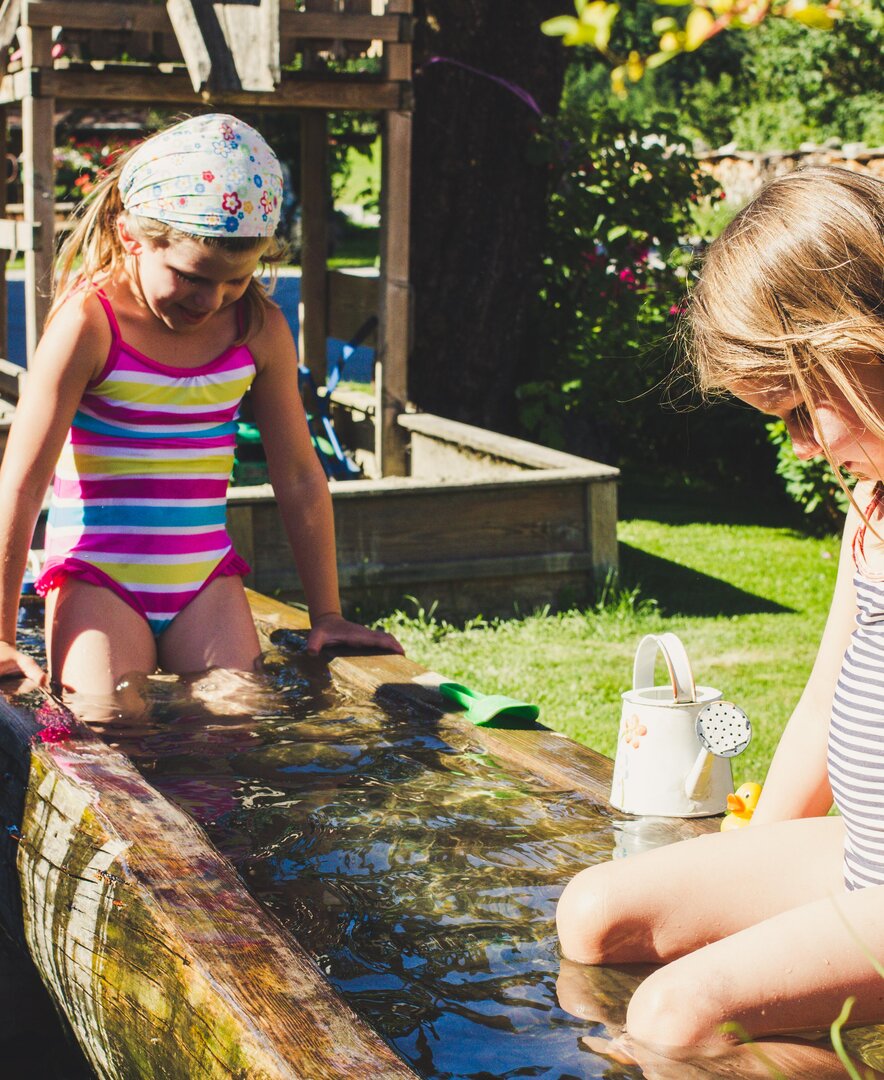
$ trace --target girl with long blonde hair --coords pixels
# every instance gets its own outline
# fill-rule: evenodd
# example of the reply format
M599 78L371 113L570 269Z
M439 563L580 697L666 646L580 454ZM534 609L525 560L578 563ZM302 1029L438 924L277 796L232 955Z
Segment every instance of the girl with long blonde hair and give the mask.
M772 181L731 223L710 248L690 301L692 357L699 384L706 393L726 392L785 422L799 458L822 456L859 479L846 520L838 575L826 628L808 683L779 743L750 827L711 835L585 870L568 885L558 907L558 925L564 956L585 964L662 963L639 987L628 1007L625 1029L613 1043L591 1039L595 1049L641 1063L646 1076L749 1075L844 1076L830 1047L800 1037L827 1029L852 997L851 1024L884 1024L884 980L875 961L884 961L884 419L884 182L838 168L807 168ZM750 1036L755 1046L740 1045L736 1031ZM591 1001L572 1004L591 1017Z

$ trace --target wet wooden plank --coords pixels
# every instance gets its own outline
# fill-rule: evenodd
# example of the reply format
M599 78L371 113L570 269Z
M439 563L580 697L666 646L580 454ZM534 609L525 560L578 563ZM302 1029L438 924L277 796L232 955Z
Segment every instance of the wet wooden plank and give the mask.
M365 1072L403 1078L415 1075L337 995L301 947L247 892L228 861L220 856L194 821L159 795L121 754L78 725L72 739L52 745L31 742L36 728L32 715L0 698L0 762L4 767L0 812L5 822L0 859L14 846L19 874L23 929L30 953L63 1015L68 1017L93 1068L101 1078L250 1078L339 1077ZM6 919L15 917L17 898L7 889L0 906Z
M386 699L417 706L434 718L440 735L456 747L468 745L480 747L509 768L560 789L580 792L605 811L610 813L609 798L613 765L610 759L539 724L525 730L479 727L463 717L437 689L444 676L427 670L405 657L386 654L337 655L330 661L330 670L337 685L364 699ZM249 593L249 599L256 625L268 638L276 629L303 632L310 626L305 612L256 593ZM679 819L658 819L657 838L661 843L695 836L719 828L719 818ZM632 817L618 812L618 817L628 820Z

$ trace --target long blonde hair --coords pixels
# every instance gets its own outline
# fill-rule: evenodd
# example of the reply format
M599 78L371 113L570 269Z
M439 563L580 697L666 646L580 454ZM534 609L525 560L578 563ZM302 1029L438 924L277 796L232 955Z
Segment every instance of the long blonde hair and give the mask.
M808 167L773 180L734 219L710 247L688 305L691 362L697 384L706 397L744 384L763 390L799 390L813 416L814 403L828 399L834 386L842 393L866 428L875 436L884 438L884 416L880 402L872 402L857 382L855 363L859 354L870 362L884 360L884 183L868 175L833 167Z
M119 190L119 178L127 160L138 149L137 145L121 155L78 208L71 228L60 248L56 263L56 278L50 319L73 290L98 288L104 280L123 270L126 257L117 229L117 219L125 212ZM173 228L159 221L129 215L140 237L154 243L171 244L183 240L200 242L209 247L239 253L265 246L260 262L273 283L277 265L285 259L286 247L273 237L269 242L263 237L223 236L195 236ZM252 338L263 326L268 307L273 305L268 290L257 277L253 277L243 297L242 333L237 345Z

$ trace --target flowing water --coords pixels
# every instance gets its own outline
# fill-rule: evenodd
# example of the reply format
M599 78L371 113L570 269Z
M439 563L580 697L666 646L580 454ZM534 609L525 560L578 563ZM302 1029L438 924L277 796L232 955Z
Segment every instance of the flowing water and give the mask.
M640 977L623 973L596 974L599 1015L580 1020L563 1010L556 995L561 966L554 927L554 906L564 885L578 869L609 856L617 838L611 820L573 792L553 791L510 775L486 755L468 746L454 748L440 738L427 715L346 699L332 689L323 664L277 654L257 682L232 682L219 674L192 682L153 676L137 688L151 706L140 720L113 719L104 732L160 790L194 816L259 897L313 955L333 985L425 1078L565 1078L641 1076L639 1072L590 1053L581 1040L604 1031L603 1020L622 1020L622 1003ZM590 973L571 964L560 985L574 986Z

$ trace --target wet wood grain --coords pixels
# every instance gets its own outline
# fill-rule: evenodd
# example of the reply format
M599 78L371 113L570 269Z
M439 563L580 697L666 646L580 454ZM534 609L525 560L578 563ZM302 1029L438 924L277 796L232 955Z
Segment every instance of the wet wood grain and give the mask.
M245 889L233 869L193 821L154 790L124 756L78 725L69 740L53 745L31 742L36 728L30 714L0 700L0 743L7 776L0 809L7 821L23 800L19 825L7 824L4 841L15 848L21 893L21 919L28 948L60 1011L68 1018L97 1076L111 1080L146 1078L337 1078L365 1072L403 1078L415 1075L335 993L303 949ZM15 898L5 897L5 916L15 912Z

